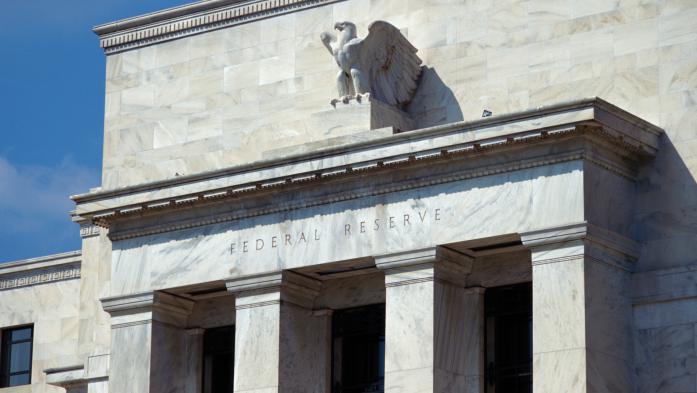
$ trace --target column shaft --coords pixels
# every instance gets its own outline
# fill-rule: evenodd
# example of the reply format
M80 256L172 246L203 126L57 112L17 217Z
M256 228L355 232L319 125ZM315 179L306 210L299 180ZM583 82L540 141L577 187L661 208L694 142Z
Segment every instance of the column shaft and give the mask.
M326 360L330 346L327 316L322 314L315 316L312 310L313 301L319 290L319 283L291 272L282 272L243 278L229 281L228 289L236 294L237 321L235 343L235 392L293 392L324 393L328 391L330 366Z
M186 356L187 344L186 332L183 328L193 305L191 301L159 292L146 293L102 300L104 309L111 314L112 327L109 384L109 393L164 393L185 391L188 357Z
M187 338L187 364L186 393L201 393L203 378L203 336L205 332L205 329L197 328L186 330Z
M385 388L387 392L413 393L420 392L481 392L483 388L483 291L463 288L464 279L471 269L472 260L462 255L444 252L436 247L428 249L376 258L377 266L385 270L386 294L386 325Z
M533 277L533 384L535 393L568 392L632 392L631 305L629 293L629 273L623 260L596 243L587 239L580 239L532 247Z
M262 292L243 292L236 295L235 364L234 387L235 392L279 392L280 344L280 294L279 289Z

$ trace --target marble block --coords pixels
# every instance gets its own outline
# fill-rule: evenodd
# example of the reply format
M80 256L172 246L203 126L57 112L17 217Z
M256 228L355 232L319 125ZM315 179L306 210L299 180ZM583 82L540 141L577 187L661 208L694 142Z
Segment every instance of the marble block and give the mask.
M415 128L413 120L406 113L379 101L363 98L359 100L352 99L347 102L336 102L333 107L311 114L309 124L314 133L320 133L328 137L334 137L362 131L391 127L397 132L413 130Z

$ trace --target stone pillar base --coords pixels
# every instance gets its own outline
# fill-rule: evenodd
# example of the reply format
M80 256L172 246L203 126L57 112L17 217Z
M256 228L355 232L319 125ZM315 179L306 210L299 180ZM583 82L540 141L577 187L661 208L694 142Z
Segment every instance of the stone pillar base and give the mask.
M320 132L329 137L341 136L357 132L392 127L394 132L408 131L415 129L415 123L406 113L393 107L376 100L371 100L367 98L361 98L360 100L352 99L347 102L336 102L333 108L311 114L310 125L315 131Z

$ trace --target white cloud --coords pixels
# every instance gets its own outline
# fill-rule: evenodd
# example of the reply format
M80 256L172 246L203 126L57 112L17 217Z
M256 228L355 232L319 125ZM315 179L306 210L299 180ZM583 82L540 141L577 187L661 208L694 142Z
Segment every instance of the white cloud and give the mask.
M55 230L57 224L62 228L72 228L77 231L77 227L71 223L68 212L74 208L73 202L69 199L70 195L86 192L91 188L99 184L99 170L82 166L77 164L69 157L64 158L61 162L54 166L31 165L27 166L16 166L0 155L0 222L12 225L0 225L0 235L4 232L34 232L38 230Z

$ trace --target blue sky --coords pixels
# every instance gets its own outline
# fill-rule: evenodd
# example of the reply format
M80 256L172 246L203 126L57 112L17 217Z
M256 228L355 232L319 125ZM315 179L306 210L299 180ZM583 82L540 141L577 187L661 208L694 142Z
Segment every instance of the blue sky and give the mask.
M74 207L68 195L85 192L99 184L102 150L105 57L91 28L95 25L191 2L183 0L1 0L0 12L0 262L80 249L80 241L77 224L71 223L68 212Z

